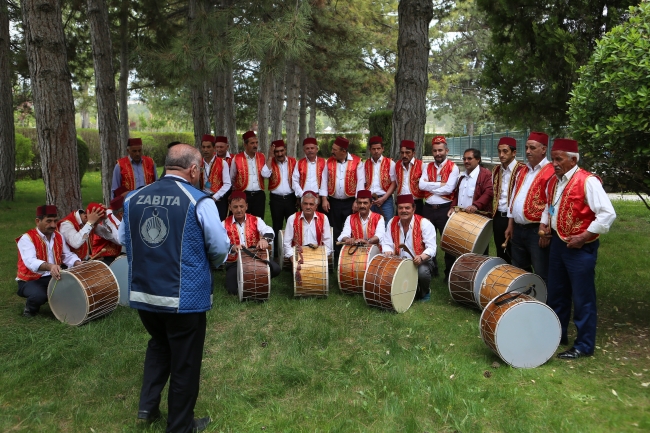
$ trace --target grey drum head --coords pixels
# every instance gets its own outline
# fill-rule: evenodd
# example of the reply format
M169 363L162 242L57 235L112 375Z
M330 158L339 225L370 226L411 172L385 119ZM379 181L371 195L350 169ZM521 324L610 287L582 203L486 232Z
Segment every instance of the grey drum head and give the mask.
M498 265L507 264L507 263L504 259L497 257L490 257L484 262L480 265L476 272L473 289L475 300L479 300L481 288L483 281L489 272ZM480 310L481 306L479 303L478 307Z
M510 284L507 291L525 292L532 287L533 289L529 295L542 303L546 303L547 297L547 288L543 280L539 275L531 273L526 273L515 278Z
M488 246L490 242L493 237L493 222L490 218L485 224L482 231L478 236L476 240L473 248L471 252L478 254L483 254Z
M48 296L50 308L58 320L64 323L76 326L85 320L88 314L89 310L88 298L81 282L72 274L65 271L61 271L61 279L57 281L53 277L48 285Z
M128 260L126 255L121 255L116 258L110 266L117 280L119 292L119 305L125 306L129 307L129 269Z
M236 263L237 269L237 278L238 292L238 296L241 303L243 300L243 287L244 283L243 272L242 253L240 249L237 254L237 259Z

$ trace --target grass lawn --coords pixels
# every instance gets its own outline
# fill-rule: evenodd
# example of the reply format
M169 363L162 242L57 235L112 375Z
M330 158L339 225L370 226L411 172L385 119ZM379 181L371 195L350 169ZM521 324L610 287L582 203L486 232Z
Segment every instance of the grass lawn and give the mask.
M366 307L362 297L341 295L332 276L328 299L294 299L291 278L287 272L272 281L272 296L268 303L243 303L225 294L222 272L216 273L214 307L208 314L208 330L196 416L213 416L208 432L433 432L650 431L650 355L648 347L650 320L648 301L650 274L650 214L640 203L615 202L618 217L611 232L602 237L596 277L600 312L596 355L576 361L551 360L537 369L525 370L511 369L487 348L479 337L479 312L453 304L441 279L433 279L431 302L415 304L407 313L398 315ZM16 295L16 248L14 239L34 225L33 209L45 199L42 181L17 181L16 202L0 202L0 241L5 252L0 258L0 431L89 432L164 432L164 422L148 425L135 422L147 335L135 311L121 306L110 315L77 328L57 322L46 304L37 319L20 318L25 301ZM83 184L84 203L102 198L98 172L86 174ZM161 408L166 415L166 394Z

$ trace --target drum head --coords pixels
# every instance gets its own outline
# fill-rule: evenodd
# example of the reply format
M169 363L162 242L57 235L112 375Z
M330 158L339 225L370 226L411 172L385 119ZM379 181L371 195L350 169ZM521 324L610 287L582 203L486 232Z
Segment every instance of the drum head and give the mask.
M51 310L59 321L75 326L81 324L87 317L89 310L89 306L88 299L82 284L75 276L66 271L61 271L61 279L57 281L53 277L48 285L48 298Z
M473 248L471 253L483 254L488 246L490 241L493 237L493 223L492 219L488 219L485 224L482 231L481 231L476 240Z
M531 286L533 289L529 295L542 303L546 303L547 297L547 289L543 280L539 275L531 273L526 273L515 278L508 288L508 291L526 292Z
M515 368L534 368L543 364L551 358L557 349L561 336L561 330L559 320L551 308L540 302L522 302L513 306L503 313L497 324L495 332L495 341L498 351L498 355L506 362Z
M477 305L480 310L481 306L478 301L480 298L481 284L482 286L483 281L489 272L494 268L499 265L506 264L507 262L501 258L497 257L491 257L481 264L476 273L476 276L474 282L474 295L478 305Z
M416 293L418 281L418 272L416 267L411 260L404 260L398 267L393 277L393 282L391 288L391 301L397 313L402 313L407 311L412 304Z
M121 255L116 258L110 266L110 268L115 276L118 284L119 292L119 305L125 306L129 307L129 269L128 260L126 255Z
M237 256L237 279L238 291L238 295L240 302L243 300L243 289L244 284L243 271L242 254L241 250L239 250Z
M279 230L278 233L277 237L278 247L278 256L276 260L279 265L281 270L282 270L284 261L284 247L283 242L284 234L284 230Z

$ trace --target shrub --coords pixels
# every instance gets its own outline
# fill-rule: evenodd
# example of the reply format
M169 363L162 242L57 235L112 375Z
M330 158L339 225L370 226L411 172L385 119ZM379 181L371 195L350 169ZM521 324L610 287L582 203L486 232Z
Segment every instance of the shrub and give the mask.
M84 175L87 170L89 163L89 147L81 137L77 135L77 152L79 171L80 183Z
M21 168L25 168L31 166L33 162L35 156L32 150L32 142L30 139L19 133L15 133L16 157L16 167Z

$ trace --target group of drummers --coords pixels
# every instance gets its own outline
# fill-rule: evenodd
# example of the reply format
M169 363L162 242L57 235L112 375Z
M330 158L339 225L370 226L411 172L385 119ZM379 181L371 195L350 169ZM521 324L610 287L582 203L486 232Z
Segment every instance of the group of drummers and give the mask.
M532 132L523 146L527 163L516 161L518 143L511 137L502 137L498 145L500 163L491 171L481 165L481 151L470 148L463 153L464 173L447 157L449 150L444 136L432 138L432 162L426 163L415 158L415 141L401 140L399 161L385 157L382 137L370 137L368 146L371 157L366 161L348 152L349 140L337 136L328 160L318 156L318 141L311 136L302 142L305 157L298 160L287 155L284 140L273 141L267 156L258 151L258 138L252 130L243 135L244 151L231 156L227 137L202 136L203 172L197 187L213 198L232 247L226 263L226 287L229 293L237 293L237 258L245 249L272 250L267 260L272 278L280 273L280 264L293 262L304 248L321 247L337 263L343 245L377 245L384 257L393 255L410 260L417 269L417 300L430 300L430 279L438 274L436 255L436 230L441 236L454 212L480 215L492 220L496 254L510 264L538 274L548 286L548 305L556 312L562 326L562 344L566 344L572 303L578 335L572 347L558 356L567 360L592 355L595 346L596 308L594 277L599 235L608 231L616 215L598 177L578 167L578 142L568 139L554 139L551 162L546 158L549 139L545 133ZM123 251L117 235L127 194L157 180L155 163L142 153L142 141L130 138L127 148L129 155L119 160L114 171L110 208L92 202L85 210L75 210L60 220L55 206L37 207L36 227L18 239L18 295L28 298L23 315L32 317L48 299L44 291L51 277L58 278L62 264L69 266L92 257L109 263ZM446 251L444 276L446 282L458 254ZM263 221L266 205L265 178L268 182L271 228Z

